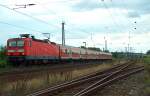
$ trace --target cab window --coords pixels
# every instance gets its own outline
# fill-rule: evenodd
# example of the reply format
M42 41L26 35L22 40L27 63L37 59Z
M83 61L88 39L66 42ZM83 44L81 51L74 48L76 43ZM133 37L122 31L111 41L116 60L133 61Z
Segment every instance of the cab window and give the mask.
M17 46L17 42L15 41L11 41L7 44L11 47L13 47Z
M24 41L20 40L18 41L17 42L17 46L20 47L24 46Z
M11 47L23 47L24 45L24 41L23 40L19 40L17 41L12 41L8 42L8 46Z

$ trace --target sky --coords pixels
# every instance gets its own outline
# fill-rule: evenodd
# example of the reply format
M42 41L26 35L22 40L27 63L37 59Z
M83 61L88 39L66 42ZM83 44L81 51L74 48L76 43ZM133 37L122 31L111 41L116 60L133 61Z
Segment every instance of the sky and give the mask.
M105 40L107 40L107 49L114 52L116 51L123 52L127 52L129 47L131 52L145 52L150 49L150 26L149 28L150 22L150 0L0 0L0 45L6 45L6 39L19 37L19 34L23 34L28 33L33 35L37 38L42 39L47 39L42 33L50 33L50 39L52 42L61 43L61 23L65 21L65 31L66 45L75 46L75 47L84 46L83 42L87 42L87 47L97 47L101 49L105 48ZM29 4L36 4L31 6L22 7Z

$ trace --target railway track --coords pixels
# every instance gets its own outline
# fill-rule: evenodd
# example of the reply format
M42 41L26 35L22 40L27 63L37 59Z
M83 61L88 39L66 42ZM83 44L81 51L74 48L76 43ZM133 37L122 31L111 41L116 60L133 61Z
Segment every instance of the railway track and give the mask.
M52 87L50 87L46 89L40 90L36 92L26 95L27 96L86 96L92 94L96 91L101 89L106 86L119 80L128 77L130 75L134 74L143 70L144 70L144 67L142 66L133 66L134 62L129 62L131 63L122 64L115 66L114 67L104 71L101 71L90 74L87 75L77 79L63 83Z

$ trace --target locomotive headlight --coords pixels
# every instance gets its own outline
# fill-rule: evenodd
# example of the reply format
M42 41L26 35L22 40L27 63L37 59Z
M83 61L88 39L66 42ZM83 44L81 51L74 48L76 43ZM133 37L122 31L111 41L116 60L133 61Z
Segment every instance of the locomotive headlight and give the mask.
M24 52L24 49L20 49L16 52Z
M15 50L8 50L8 52L15 52Z

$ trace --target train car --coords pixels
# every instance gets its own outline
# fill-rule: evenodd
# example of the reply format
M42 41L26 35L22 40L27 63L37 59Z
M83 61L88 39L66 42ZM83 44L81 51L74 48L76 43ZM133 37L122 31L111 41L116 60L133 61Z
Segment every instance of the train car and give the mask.
M61 53L64 53L62 54L61 55L61 59L65 59L69 60L67 59L78 60L111 60L112 58L112 54L110 53L103 52L91 50L77 47L69 46L64 46L60 45Z
M51 42L47 40L43 40L35 39L34 36L30 36L30 34L21 34L19 38L13 38L8 40L7 43L7 51L8 61L15 64L21 64L26 63L24 64L36 63L34 64L40 63L42 64L52 62L65 62L74 61L78 61L83 60L81 61L90 60L111 60L112 58L111 54L109 53L102 52L90 50L89 49L85 49L77 47L69 46L62 46L61 44L57 44L53 42Z

